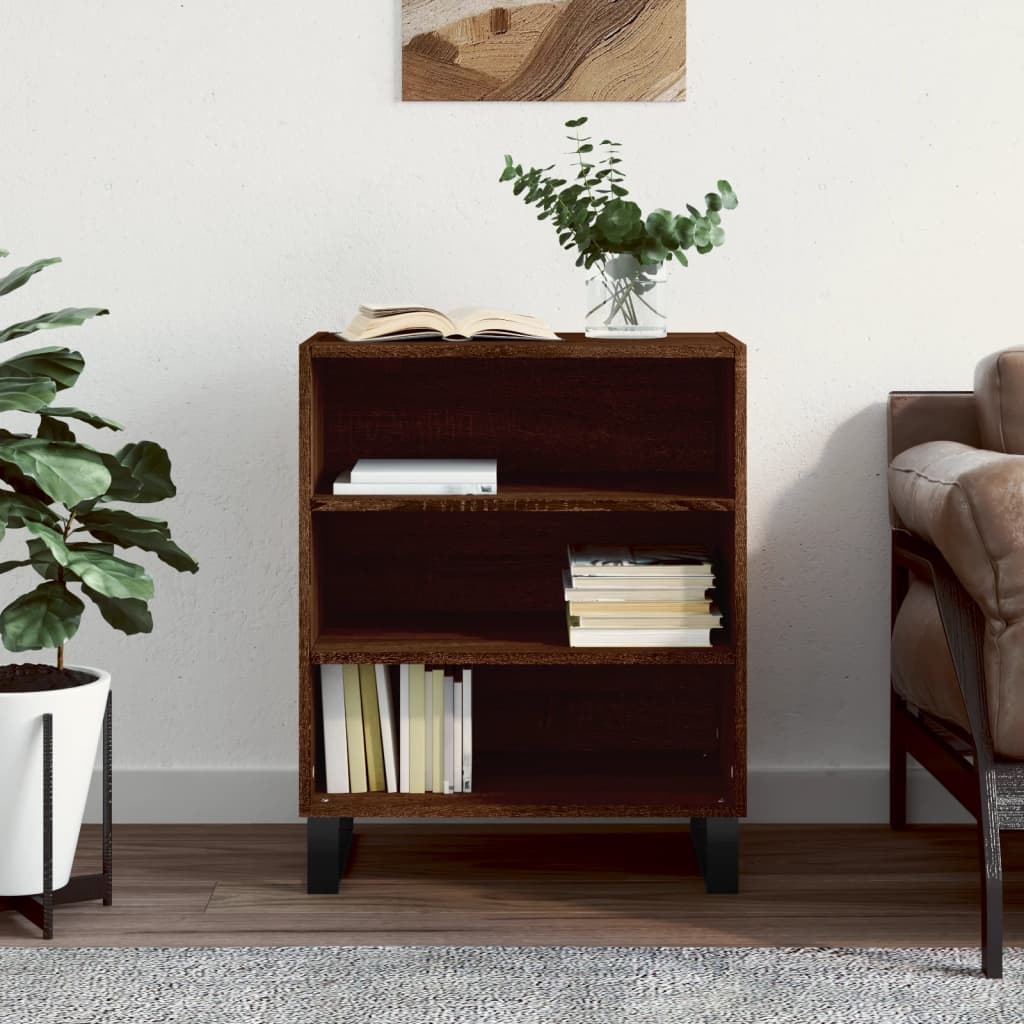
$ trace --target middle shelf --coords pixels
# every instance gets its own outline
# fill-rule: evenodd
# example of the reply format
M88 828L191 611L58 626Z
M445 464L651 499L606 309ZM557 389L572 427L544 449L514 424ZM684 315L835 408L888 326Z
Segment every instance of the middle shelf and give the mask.
M429 611L383 614L349 613L343 625L334 625L314 637L312 648L313 663L405 662L487 664L735 664L735 653L731 646L650 648L623 647L595 648L568 647L564 615L545 613L460 613L457 617Z

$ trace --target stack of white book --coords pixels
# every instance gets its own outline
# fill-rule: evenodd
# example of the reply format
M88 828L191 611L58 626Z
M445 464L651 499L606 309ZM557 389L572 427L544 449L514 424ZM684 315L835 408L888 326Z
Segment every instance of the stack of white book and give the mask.
M711 647L711 630L721 627L722 617L714 603L715 575L706 548L676 545L625 546L570 545L569 554L570 569L563 574L571 647L629 646L634 647Z
M384 459L369 458L358 460L351 468L338 475L333 484L333 493L339 495L398 495L495 494L497 490L497 465L495 459Z
M321 665L320 678L327 793L397 792L402 793L463 793L472 791L472 669L462 669L457 680L453 671L416 664L399 665L397 716L388 665Z

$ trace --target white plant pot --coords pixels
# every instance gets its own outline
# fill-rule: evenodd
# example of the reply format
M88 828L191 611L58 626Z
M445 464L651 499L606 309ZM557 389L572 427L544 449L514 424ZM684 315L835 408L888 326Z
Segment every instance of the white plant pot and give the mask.
M42 715L48 712L53 715L53 887L58 890L69 882L112 677L108 673L94 668L68 666L96 677L93 682L65 689L23 693L0 692L0 896L39 894L43 889L43 732Z

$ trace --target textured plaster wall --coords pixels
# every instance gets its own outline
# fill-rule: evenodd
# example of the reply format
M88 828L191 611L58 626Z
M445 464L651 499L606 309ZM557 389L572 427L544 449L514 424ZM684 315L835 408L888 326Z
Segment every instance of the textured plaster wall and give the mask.
M965 388L981 354L1019 340L1024 196L1021 191L1024 6L1008 0L832 3L689 0L689 101L646 106L404 105L399 102L399 0L313 0L291 5L265 0L95 0L89 3L0 1L0 242L21 261L59 253L67 261L3 304L10 318L65 304L108 304L112 316L59 339L82 347L90 363L76 402L126 421L131 438L153 437L170 447L181 496L166 507L180 540L203 564L198 578L157 569L156 634L127 640L89 621L70 650L77 662L109 666L117 679L118 763L123 769L295 768L296 344L316 329L342 327L359 299L409 297L444 305L477 302L532 309L564 329L578 326L582 310L581 274L497 178L503 153L548 164L563 150L561 121L586 112L598 134L623 140L633 194L647 208L694 200L725 175L742 198L724 249L673 276L674 328L727 329L750 344L750 761L753 769L880 769L886 764L887 582L883 401L890 388Z

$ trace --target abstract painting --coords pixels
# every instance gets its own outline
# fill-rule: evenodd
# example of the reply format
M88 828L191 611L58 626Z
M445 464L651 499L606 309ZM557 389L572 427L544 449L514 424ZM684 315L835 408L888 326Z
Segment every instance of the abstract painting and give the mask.
M686 33L685 0L407 0L403 0L403 100L466 101L626 101L677 100L685 99Z

